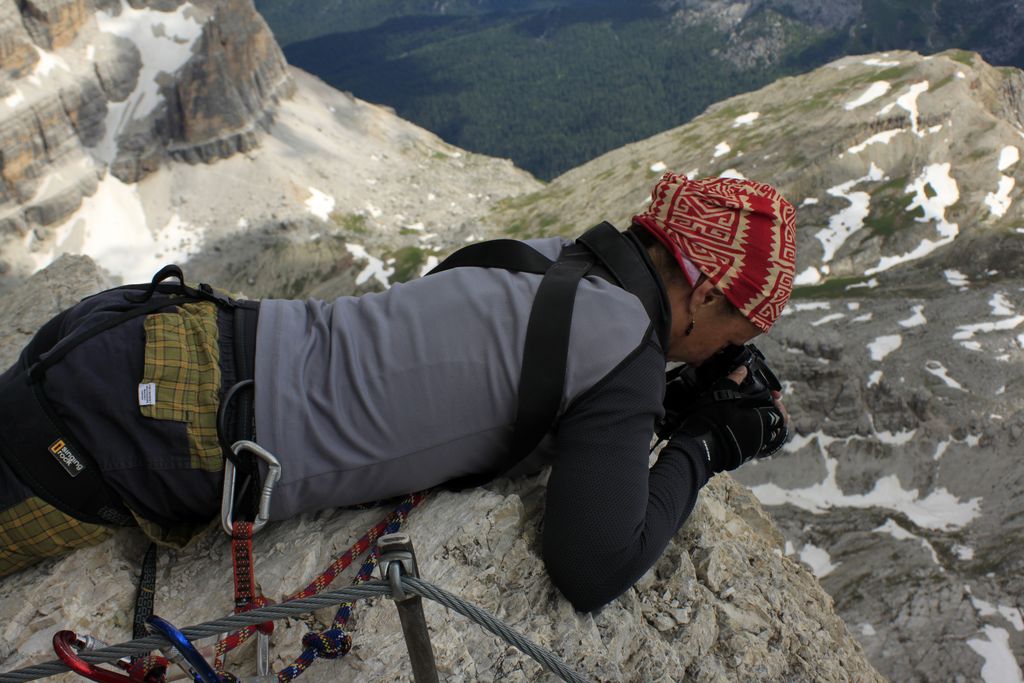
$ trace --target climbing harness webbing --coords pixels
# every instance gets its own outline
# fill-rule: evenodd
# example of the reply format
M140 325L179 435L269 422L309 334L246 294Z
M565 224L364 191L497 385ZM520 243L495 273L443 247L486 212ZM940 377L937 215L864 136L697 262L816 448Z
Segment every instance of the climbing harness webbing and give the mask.
M534 450L555 421L560 407L565 381L573 308L580 279L588 275L596 275L634 294L642 303L655 329L663 348L667 348L667 325L669 318L664 298L652 265L645 263L642 248L632 235L620 232L609 223L603 222L590 229L571 244L564 247L557 260L552 261L524 242L501 239L473 244L456 251L429 273L433 274L460 267L487 267L543 275L530 312L518 390L518 406L511 448L506 459L491 473L461 478L448 484L456 489L478 485L507 470Z
M143 637L148 633L144 621L153 614L155 593L156 571L157 547L155 543L151 542L148 547L143 559L139 575L138 586L133 615L133 638Z
M237 521L233 524L232 535L232 563L234 582L234 597L235 613L242 613L269 604L254 576L253 544L253 522ZM257 626L257 630L269 636L273 631L273 622L266 622Z

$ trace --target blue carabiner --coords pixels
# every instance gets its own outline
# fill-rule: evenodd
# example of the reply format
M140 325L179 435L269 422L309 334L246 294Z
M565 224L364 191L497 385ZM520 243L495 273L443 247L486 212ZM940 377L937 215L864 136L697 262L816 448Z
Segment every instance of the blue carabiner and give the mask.
M158 633L168 640L189 664L196 683L223 683L221 678L187 638L175 627L165 620L155 615L151 615L146 618L145 624L150 633Z

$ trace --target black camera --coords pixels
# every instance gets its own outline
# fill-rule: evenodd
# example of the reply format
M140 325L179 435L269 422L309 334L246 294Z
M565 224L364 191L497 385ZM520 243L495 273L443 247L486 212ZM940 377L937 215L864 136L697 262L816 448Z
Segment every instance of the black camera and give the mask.
M664 404L665 416L657 425L655 431L659 439L668 439L675 433L687 415L696 405L700 398L713 384L741 366L747 366L747 375L739 387L739 392L749 396L755 396L764 393L770 400L770 391L782 391L781 382L768 366L764 355L753 343L742 346L730 345L698 366L682 365L667 371Z

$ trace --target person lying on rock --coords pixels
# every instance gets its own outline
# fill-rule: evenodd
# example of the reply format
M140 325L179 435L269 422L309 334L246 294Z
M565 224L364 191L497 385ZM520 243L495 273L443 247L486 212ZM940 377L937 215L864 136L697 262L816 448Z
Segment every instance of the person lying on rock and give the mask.
M770 328L789 300L795 267L795 208L770 185L740 179L696 179L667 172L653 188L651 204L623 234L605 222L577 239L499 240L474 244L455 253L428 276L375 293L331 301L233 301L204 285L190 288L175 280L115 289L89 297L45 324L0 384L0 575L102 540L118 525L137 524L159 542L182 545L219 514L225 456L251 475L267 476L265 460L228 448L238 440L251 440L280 460L281 474L269 505L270 520L388 498L441 485L469 487L534 463L549 464L541 553L552 581L579 611L595 610L622 594L650 568L690 513L699 491L712 475L779 448L788 418L776 392L753 400L738 390L748 370L742 365L695 400L652 467L648 462L653 429L664 413L667 360L698 366L730 345L741 346Z

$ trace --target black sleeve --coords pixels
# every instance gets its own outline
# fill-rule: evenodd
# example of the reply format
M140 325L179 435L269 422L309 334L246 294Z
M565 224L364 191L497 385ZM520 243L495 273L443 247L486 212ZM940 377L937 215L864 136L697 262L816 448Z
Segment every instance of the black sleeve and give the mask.
M555 445L556 454L547 488L542 554L551 580L580 612L600 608L627 590L652 566L693 509L699 491L711 475L696 441L679 437L663 449L657 462L649 469L649 450L655 418L661 414L664 385L664 355L654 343L647 343L571 406L559 422Z

